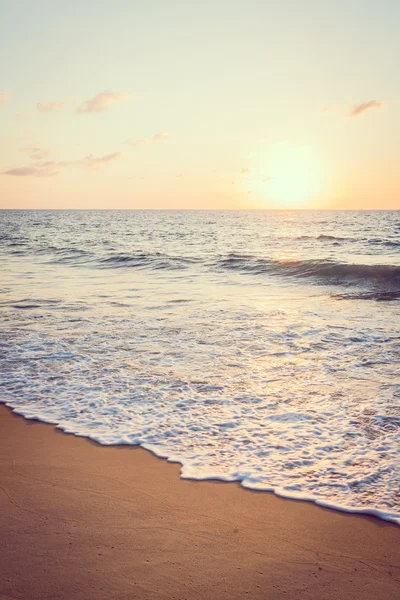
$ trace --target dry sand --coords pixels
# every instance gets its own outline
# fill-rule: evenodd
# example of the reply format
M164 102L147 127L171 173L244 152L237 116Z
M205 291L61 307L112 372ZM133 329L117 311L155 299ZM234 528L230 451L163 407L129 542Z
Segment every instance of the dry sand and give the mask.
M309 503L279 499L272 494L249 492L234 484L183 481L179 479L179 466L170 464L137 447L102 447L87 440L62 433L50 425L24 420L0 405L0 599L78 599L91 600L224 599L251 598L255 599L370 600L400 600L400 527L370 517L349 515L321 508Z

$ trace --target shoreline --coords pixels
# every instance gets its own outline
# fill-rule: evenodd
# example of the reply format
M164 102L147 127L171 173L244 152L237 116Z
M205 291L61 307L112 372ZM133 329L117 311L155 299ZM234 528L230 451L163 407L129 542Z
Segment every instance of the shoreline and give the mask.
M0 401L0 407L4 406L14 415L22 418L27 421L31 421L51 426L58 432L78 438L85 439L94 444L106 448L126 448L139 449L166 463L179 466L179 477L184 480L195 482L210 482L235 484L247 491L257 493L263 493L272 494L278 498L298 502L307 502L319 507L347 514L376 518L385 522L400 526L400 521L398 515L392 515L373 508L356 508L331 504L311 497L309 498L280 494L272 487L268 489L244 486L242 479L225 479L217 477L206 477L202 479L183 475L184 463L178 459L174 460L163 454L139 444L114 443L108 444L103 444L96 439L86 435L79 434L65 430L54 422L42 420L40 417L28 417L18 411L12 406L10 406Z
M377 517L325 508L308 501L284 499L270 492L247 490L238 483L213 480L199 481L179 478L180 464L169 462L138 446L103 446L87 438L66 433L49 424L25 418L0 404L1 535L0 600L71 598L111 600L183 598L194 599L279 598L389 600L400 595L400 527Z

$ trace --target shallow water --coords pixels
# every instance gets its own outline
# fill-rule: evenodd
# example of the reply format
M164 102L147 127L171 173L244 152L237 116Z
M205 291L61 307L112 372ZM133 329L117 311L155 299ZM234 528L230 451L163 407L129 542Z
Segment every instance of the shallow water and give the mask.
M367 511L400 524L400 335L400 212L300 212L24 211L1 211L0 258L2 263L0 360L1 364L0 399L25 416L55 423L66 431L93 438L104 444L139 444L157 454L182 463L183 477L238 480L247 488L272 490L283 496L303 498L345 510Z

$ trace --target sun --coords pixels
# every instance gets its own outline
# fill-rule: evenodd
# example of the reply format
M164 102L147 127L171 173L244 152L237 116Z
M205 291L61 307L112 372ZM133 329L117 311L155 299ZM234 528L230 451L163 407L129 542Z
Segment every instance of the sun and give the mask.
M311 207L318 199L323 191L324 174L321 162L309 147L284 147L276 151L265 160L265 165L263 169L259 167L253 171L250 184L255 197L260 205L275 208L291 209Z

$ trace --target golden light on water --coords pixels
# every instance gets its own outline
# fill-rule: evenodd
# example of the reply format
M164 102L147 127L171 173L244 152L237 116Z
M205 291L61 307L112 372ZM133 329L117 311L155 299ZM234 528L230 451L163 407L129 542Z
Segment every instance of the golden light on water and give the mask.
M286 147L276 151L273 155L265 159L265 164L256 168L252 173L250 184L255 198L259 206L275 208L310 208L320 195L324 193L325 174L320 160L309 147Z

